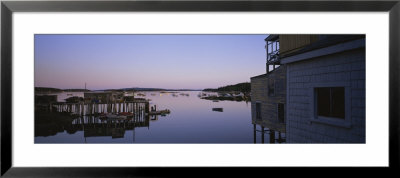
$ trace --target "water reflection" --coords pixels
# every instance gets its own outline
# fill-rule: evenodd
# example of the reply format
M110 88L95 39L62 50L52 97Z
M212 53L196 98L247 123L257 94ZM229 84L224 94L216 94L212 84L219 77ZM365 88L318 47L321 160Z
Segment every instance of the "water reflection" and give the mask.
M251 117L251 107L247 102L227 101L223 101L215 102L198 98L199 91L186 91L181 93L163 92L140 92L146 99L150 99L150 106L157 105L157 110L171 109L171 113L165 116L157 115L142 116L123 121L119 120L103 120L98 116L83 116L71 117L67 115L62 117L53 115L47 119L42 115L35 113L35 143L253 143L253 127ZM223 108L223 112L213 111L212 108Z
M144 127L149 128L149 116L145 117L135 117L128 119L123 120L113 119L102 119L98 117L85 116L82 118L75 119L72 123L72 127L80 131L84 131L85 143L87 137L111 137L112 139L119 138L123 138L126 131L130 130L134 130L136 128L140 127Z

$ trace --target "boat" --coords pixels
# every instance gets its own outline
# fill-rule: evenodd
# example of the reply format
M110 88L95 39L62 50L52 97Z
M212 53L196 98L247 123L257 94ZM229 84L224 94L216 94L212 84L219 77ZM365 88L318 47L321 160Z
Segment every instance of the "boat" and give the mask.
M212 111L223 112L223 108L212 108Z
M117 115L122 116L132 117L133 115L133 113L131 112L122 112Z
M119 119L117 120L127 119L127 116L125 115L117 115L108 113L106 114L100 115L100 118L107 119Z
M108 113L102 113L104 112L100 113L99 114L99 118L102 119L106 119L107 117L106 118L107 114Z
M147 114L152 115L165 115L170 113L170 110L168 109L164 109L166 110L152 111L151 111Z

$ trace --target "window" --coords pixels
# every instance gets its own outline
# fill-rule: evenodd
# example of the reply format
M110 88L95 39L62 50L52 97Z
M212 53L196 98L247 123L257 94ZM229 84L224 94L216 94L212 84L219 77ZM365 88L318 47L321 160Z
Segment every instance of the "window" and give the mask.
M284 119L284 104L282 103L278 103L278 121L279 123L283 123L285 122Z
M256 103L256 118L257 120L261 120L261 103Z
M274 96L275 95L275 91L274 93L275 89L275 80L273 79L268 79L268 96Z
M320 88L315 88L315 101L316 105L315 107L317 116L332 117L336 118L345 119L345 91L344 87L322 87Z

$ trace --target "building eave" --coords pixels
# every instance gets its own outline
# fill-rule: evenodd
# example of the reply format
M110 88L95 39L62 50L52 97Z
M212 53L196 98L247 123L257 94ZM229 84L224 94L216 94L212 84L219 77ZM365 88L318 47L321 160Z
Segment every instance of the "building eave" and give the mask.
M261 75L256 76L249 78L252 79L253 79L265 77L269 74L263 74Z
M337 53L356 49L361 48L365 48L365 44L366 40L365 38L349 41L342 43L337 44L322 48L317 49L310 51L287 57L281 58L281 64L286 64L310 59L317 57L333 54Z
M265 41L274 41L278 39L279 39L279 35L274 34L270 34L266 39L265 37Z

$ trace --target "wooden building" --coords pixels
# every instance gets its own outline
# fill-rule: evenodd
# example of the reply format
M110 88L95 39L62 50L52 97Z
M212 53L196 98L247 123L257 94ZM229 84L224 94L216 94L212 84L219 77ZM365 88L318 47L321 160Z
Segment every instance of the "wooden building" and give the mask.
M256 137L256 125L261 126L261 142L264 143L264 135L268 133L269 141L270 143L274 143L278 140L282 141L281 134L286 132L285 122L286 118L285 114L286 96L286 66L280 64L280 40L279 35L270 35L265 39L266 43L266 73L261 75L257 76L251 78L251 98L252 118L252 122L254 125L254 137Z
M286 92L286 66L281 66L272 72L268 74L259 75L251 78L252 104L252 113L253 123L263 126L276 131L285 132L285 114Z
M266 73L251 78L252 105L252 122L254 126L254 133L256 137L256 125L260 125L263 138L267 127L271 143L276 139L273 131L285 132L286 143L365 143L365 35L269 35L266 39Z
M286 138L288 143L365 143L365 35L318 35L316 38L311 36L308 43L305 39L308 35L301 37L289 35L280 35L281 43L281 49L288 49L290 52L280 56L280 63L287 66L287 85Z
M35 110L50 111L52 111L53 107L53 104L57 103L57 95L35 95Z
M117 92L85 92L84 94L84 98L86 103L112 103L119 100L123 99L123 93Z

